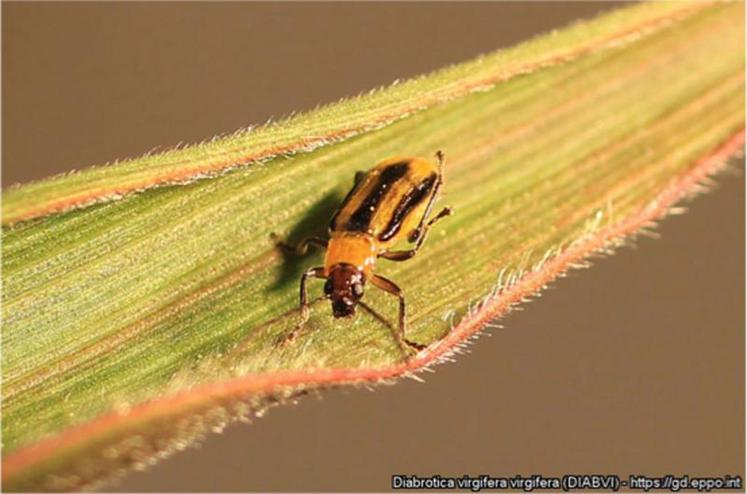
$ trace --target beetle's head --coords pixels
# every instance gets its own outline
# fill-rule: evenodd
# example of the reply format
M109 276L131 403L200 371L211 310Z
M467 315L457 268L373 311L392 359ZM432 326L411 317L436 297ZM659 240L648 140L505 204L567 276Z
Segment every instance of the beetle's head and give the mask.
M364 288L365 278L362 271L353 265L345 263L340 263L332 267L324 287L325 296L331 300L334 318L349 317L355 314L355 307L364 294Z

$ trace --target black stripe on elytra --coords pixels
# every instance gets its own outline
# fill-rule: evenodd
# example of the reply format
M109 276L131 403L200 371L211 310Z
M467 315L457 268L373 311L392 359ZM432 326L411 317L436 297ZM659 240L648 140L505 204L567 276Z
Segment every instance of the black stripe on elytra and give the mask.
M335 224L340 213L344 208L347 203L354 194L358 189L362 182L362 180L356 180L353 186L340 204L340 206L333 216L331 220L328 228L332 231L336 230Z
M384 231L379 235L378 239L382 241L387 241L394 237L399 231L403 221L411 211L430 195L438 176L434 173L424 179L421 183L414 187L405 195L401 199Z
M409 162L406 161L390 165L384 169L378 177L376 183L372 186L368 195L355 212L351 215L344 230L351 231L358 231L363 232L368 231L372 217L378 206L388 192L392 189L392 185L400 179L408 172L409 166Z

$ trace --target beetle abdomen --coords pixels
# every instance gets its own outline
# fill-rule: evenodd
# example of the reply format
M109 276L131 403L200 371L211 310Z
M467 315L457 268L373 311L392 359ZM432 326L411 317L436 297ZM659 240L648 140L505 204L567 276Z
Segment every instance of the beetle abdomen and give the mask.
M348 195L331 221L330 232L357 232L370 235L380 242L392 243L406 236L420 225L438 180L438 170L435 165L422 158L394 158L379 164L365 175Z

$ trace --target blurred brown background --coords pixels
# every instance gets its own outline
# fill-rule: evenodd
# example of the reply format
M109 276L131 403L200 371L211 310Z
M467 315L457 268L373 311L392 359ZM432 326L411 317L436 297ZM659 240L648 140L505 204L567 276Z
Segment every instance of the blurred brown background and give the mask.
M233 425L226 432L143 473L132 473L114 488L131 491L388 490L391 474L489 475L591 473L711 476L744 475L744 302L744 167L736 160L730 172L720 175L717 190L692 202L688 215L669 218L660 227L661 240L645 239L558 282L538 300L502 320L506 328L482 337L457 364L441 366L421 384L409 381L375 391L337 390L275 410L251 425ZM613 3L17 3L2 2L3 186L204 138L300 110L470 58L619 5Z

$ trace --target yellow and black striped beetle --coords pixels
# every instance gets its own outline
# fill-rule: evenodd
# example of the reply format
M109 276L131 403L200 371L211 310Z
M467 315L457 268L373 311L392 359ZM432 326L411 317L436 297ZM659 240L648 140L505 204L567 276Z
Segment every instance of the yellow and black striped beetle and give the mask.
M326 298L331 300L333 314L336 318L352 316L364 293L364 286L369 281L375 286L399 298L399 324L395 336L400 347L406 351L408 347L419 350L426 346L406 339L406 305L402 290L392 281L374 273L376 261L379 257L394 261L404 261L413 257L421 247L431 226L439 219L451 214L451 208L447 207L431 218L427 220L443 181L444 154L438 150L436 164L424 158L391 158L381 162L369 171L356 173L355 184L331 219L328 231L329 239L314 237L304 239L294 249L302 256L311 244L326 248L325 266L310 268L302 274L300 282L301 321L284 341L292 340L309 318L310 311L306 285L309 277L325 279L324 291ZM403 238L415 245L410 250L389 250Z

